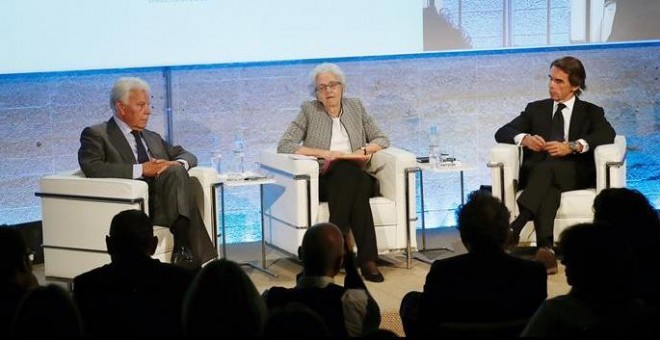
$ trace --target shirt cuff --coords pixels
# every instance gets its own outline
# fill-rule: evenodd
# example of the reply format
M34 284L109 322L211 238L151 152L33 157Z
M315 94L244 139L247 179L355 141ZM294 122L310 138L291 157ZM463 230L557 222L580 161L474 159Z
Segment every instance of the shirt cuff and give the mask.
M583 139L578 139L576 142L580 143L582 146L582 151L579 153L584 153L588 151L589 150L589 146L587 142Z
M142 164L135 164L133 165L132 178L134 179L138 179L142 177L143 177L143 168Z
M176 159L176 161L181 163L187 171L188 169L189 171L189 165L187 161L182 159Z
M515 136L514 137L514 143L518 146L520 146L524 137L528 135L527 133L522 133Z

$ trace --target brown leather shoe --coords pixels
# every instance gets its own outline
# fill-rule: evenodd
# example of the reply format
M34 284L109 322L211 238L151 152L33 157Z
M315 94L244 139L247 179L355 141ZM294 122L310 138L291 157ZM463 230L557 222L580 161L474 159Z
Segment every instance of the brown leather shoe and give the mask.
M545 267L548 275L552 275L558 273L558 263L553 250L549 248L543 247L538 249L534 257L534 260L542 263Z

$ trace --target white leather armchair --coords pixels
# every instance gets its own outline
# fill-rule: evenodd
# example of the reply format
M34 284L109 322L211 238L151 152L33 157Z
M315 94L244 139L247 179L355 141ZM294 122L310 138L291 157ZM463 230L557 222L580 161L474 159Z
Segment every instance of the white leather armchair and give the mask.
M40 180L40 191L35 194L41 198L42 209L45 276L50 279L71 280L77 275L110 262L110 257L106 250L105 237L109 231L111 220L118 212L129 209L144 210L148 215L148 184L139 180L112 178L88 178L79 170L59 174L43 176ZM193 193L211 240L217 240L213 229L211 192L213 183L217 181L217 172L212 168L195 167L188 172L194 181ZM170 261L174 238L168 228L155 225L154 232L159 241L154 257L164 262Z
M260 152L259 161L262 170L277 181L264 186L262 202L266 243L282 251L297 256L298 247L302 244L303 235L310 225L329 220L329 212L327 202L320 202L318 194L319 166L316 160L306 159L289 154L279 154L273 149ZM415 198L415 177L407 175L406 169L416 167L416 159L414 154L391 146L374 154L369 169L379 180L381 196L371 198L370 202L374 220L379 254L406 251L409 267L412 251L416 250L415 222L416 218Z
M575 224L593 222L593 200L600 191L605 188L626 186L626 140L624 136L617 135L613 144L601 145L594 150L596 171L596 188L563 192L561 196L561 201L554 224L554 238L556 243L562 230ZM517 190L518 179L520 164L520 148L512 144L499 143L490 150L488 166L491 170L493 196L500 198L511 212L511 220L515 219L519 213L516 201L522 191ZM529 221L523 229L520 236L521 244L527 243L532 245L536 242L533 222Z

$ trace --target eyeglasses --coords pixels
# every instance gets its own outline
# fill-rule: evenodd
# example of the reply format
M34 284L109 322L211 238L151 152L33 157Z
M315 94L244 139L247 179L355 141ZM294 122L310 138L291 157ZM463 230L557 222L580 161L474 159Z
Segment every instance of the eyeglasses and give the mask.
M327 84L323 84L316 86L316 92L321 92L327 90L333 90L338 86L342 85L342 83L340 82L331 82Z

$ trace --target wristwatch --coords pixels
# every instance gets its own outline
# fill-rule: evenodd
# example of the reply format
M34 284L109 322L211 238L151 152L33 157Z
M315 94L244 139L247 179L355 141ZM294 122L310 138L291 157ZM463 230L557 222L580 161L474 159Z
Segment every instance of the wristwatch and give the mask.
M578 147L578 143L576 141L572 141L568 143L568 145L570 149L574 154L579 152Z

